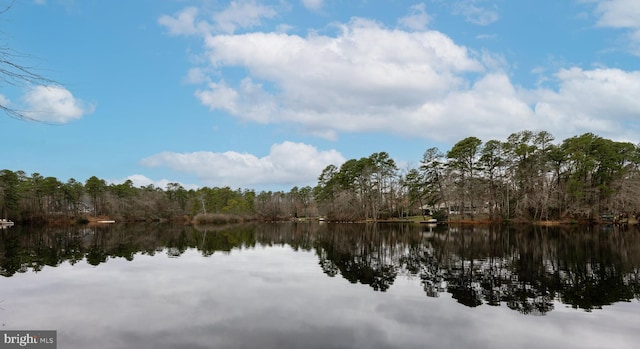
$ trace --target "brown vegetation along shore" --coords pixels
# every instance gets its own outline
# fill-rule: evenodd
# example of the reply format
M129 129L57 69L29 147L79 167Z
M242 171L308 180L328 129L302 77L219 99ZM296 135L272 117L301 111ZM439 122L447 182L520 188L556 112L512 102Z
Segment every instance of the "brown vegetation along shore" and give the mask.
M634 225L639 223L637 219L633 217L628 217L630 218L624 220L608 221L602 221L604 220L596 221L592 221L584 219L580 220L574 219L556 220L542 221L536 221L530 223L543 226L555 226L576 224L579 225L607 224L622 225Z
M241 223L253 221L257 221L258 219L256 216L248 215L220 214L198 214L191 219L191 223L196 224L218 224Z
M258 215L238 214L228 214L224 213L216 214L197 214L192 217L188 215L180 215L167 218L158 218L128 217L101 215L95 216L61 217L52 217L35 221L25 221L21 223L32 224L45 224L53 226L82 225L86 224L92 226L113 223L124 223L167 222L180 224L207 225L221 225L254 222L267 222L284 221L307 222L328 221L318 217L305 217L301 218L287 217L270 218ZM609 224L620 225L632 225L639 224L638 220L632 216L623 220L605 221L592 221L585 219L569 219L536 221L520 219L507 220L499 219L489 219L488 217L464 218L455 217L431 222L430 216L412 216L403 218L393 218L373 220L357 220L329 221L339 223L404 223L423 224L427 223L457 225L497 225L504 224L550 226Z
M550 221L538 221L532 222L532 224L542 226L556 226L567 225L576 224L580 223L576 220L554 220Z
M91 216L87 217L82 217L89 223L99 223L109 221L115 221L115 220L108 216Z

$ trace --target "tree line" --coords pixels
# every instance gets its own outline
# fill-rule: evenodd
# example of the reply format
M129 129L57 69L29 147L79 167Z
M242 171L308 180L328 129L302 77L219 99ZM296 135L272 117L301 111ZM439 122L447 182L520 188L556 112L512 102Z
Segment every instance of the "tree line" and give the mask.
M87 216L107 216L127 221L222 216L244 216L250 219L279 220L321 216L334 221L378 220L426 214L441 219L534 220L584 219L597 220L603 217L635 216L640 210L640 145L614 141L589 133L554 143L554 137L548 132L521 131L510 135L505 141L491 140L484 142L475 137L467 137L446 151L433 147L426 150L418 166L401 170L387 152L378 152L359 159L351 159L339 166L329 165L320 173L316 187L294 187L287 191L269 191L224 187L185 189L180 183L170 183L163 188L152 185L135 187L131 179L119 184L110 183L93 175L83 183L72 178L65 182L36 173L29 175L22 171L0 170L0 217L30 222L74 219Z
M253 213L255 209L255 192L247 190L233 190L228 187L220 188L203 188L196 190L188 190L178 183L170 183L164 188L151 185L135 187L132 181L128 180L120 184L108 184L105 180L92 176L83 183L71 178L65 183L54 177L44 177L38 173L28 175L22 171L4 170L0 171L0 213L4 217L9 217L17 221L29 222L74 220L80 217L107 216L126 221L175 219L184 216L194 216L199 213L223 213L236 215Z
M257 191L248 189L233 189L229 187L204 187L196 189L186 189L179 183L169 183L163 188L151 184L146 186L136 187L130 179L121 184L109 183L95 176L89 178L84 183L73 178L63 182L54 177L45 177L38 173L28 174L21 170L15 171L5 169L0 171L0 217L20 222L70 222L80 219L95 217L108 217L123 221L144 221L177 220L190 221L195 218L200 219L204 222L216 222L237 221L239 216L243 220L280 220L296 217L318 216L313 202L312 187L292 188L289 192Z
M415 214L427 211L432 215L472 219L483 218L491 220L547 220L570 219L598 220L604 217L624 217L637 214L640 208L640 145L606 139L590 133L566 139L559 143L554 143L554 137L547 131L534 132L525 130L510 135L505 141L491 140L484 142L474 136L462 139L446 152L434 147L426 150L417 168L401 171L387 153L375 153L367 158L349 160L339 167L330 164L322 172L314 192L320 211L338 220L375 219Z

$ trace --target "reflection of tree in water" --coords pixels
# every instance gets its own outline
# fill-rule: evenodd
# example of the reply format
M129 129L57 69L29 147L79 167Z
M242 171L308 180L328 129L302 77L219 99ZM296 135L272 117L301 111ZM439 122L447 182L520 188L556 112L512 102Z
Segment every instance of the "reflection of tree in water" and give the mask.
M80 235L77 231L71 230L62 230L52 233L52 230L45 230L38 233L27 231L23 231L19 226L14 229L0 231L0 275L7 276L11 276L17 272L22 273L31 269L36 272L42 270L46 266L50 266L54 267L65 261L74 264L86 256L80 249L81 241Z
M319 236L315 245L320 261L320 266L327 275L334 276L339 272L343 277L352 283L358 283L369 285L376 291L387 291L394 282L397 276L410 241L414 236L406 231L407 227L400 225L382 228L381 226L372 224L364 225L337 225L327 228L327 232ZM412 267L418 268L417 264Z
M555 296L555 287L552 287L552 276L547 271L545 261L545 240L549 236L536 228L519 232L512 231L505 237L509 243L503 260L505 273L499 281L503 285L500 294L500 300L505 302L509 308L525 314L544 314L553 309L553 300Z
M473 231L473 226L472 230L458 235L457 243L449 245L454 248L456 253L447 256L449 260L449 267L447 271L443 273L447 282L447 291L461 304L471 307L475 307L483 304L481 297L482 293L480 285L481 277L486 274L479 269L481 266L477 260L479 256L474 247L479 245L476 241L481 237Z
M436 297L445 292L462 304L473 307L485 304L496 306L502 304L524 314L544 314L554 309L554 301L558 300L578 308L589 310L617 302L640 298L639 288L640 240L637 230L600 232L585 231L578 227L567 229L536 227L525 227L509 230L487 227L442 227L421 231L407 227L400 233L399 227L387 227L365 237L363 226L351 225L321 236L317 248L321 266L327 275L334 276L339 272L348 280L368 284L367 274L352 266L363 265L371 270L382 272L378 265L387 265L394 269L393 278L398 274L418 275L426 296ZM388 256L386 263L364 263L362 262L382 260L376 256Z
M566 253L557 262L557 282L562 290L560 297L562 301L577 308L590 309L599 308L604 305L609 305L617 301L624 300L628 301L638 296L638 279L633 277L639 270L637 262L639 246L638 231L624 231L622 232L602 232L598 233L580 232L573 235L560 235L558 239L561 246ZM629 265L628 259L632 260L635 264Z
M217 252L228 253L235 249L263 246L290 246L293 250L316 251L322 271L330 277L340 276L352 283L368 285L375 291L385 291L392 287L398 275L417 276L427 297L436 297L446 293L461 304L472 307L484 304L493 306L504 305L523 314L545 314L553 309L556 300L578 308L590 310L621 301L640 300L640 234L637 229L600 231L577 227L565 229L540 227L525 227L506 229L499 227L429 227L405 225L341 224L281 224L270 224L198 227L149 224L126 226L101 226L86 228L46 228L37 230L18 227L0 232L0 274L6 277L31 270L38 272L46 266L55 267L66 261L72 264L85 260L94 266L115 258L133 260L137 254L153 255L161 251L172 257L179 257L189 249L196 249L204 256L210 256Z

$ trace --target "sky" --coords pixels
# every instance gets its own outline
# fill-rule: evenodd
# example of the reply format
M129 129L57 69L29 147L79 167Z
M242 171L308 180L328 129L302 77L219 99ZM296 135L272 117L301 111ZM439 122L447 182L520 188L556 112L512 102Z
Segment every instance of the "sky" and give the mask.
M114 184L130 179L137 186L152 184L163 188L172 181L189 188L225 186L261 190L283 190L315 184L324 167L387 151L403 171L418 165L426 148L437 147L445 151L467 136L504 141L510 134L524 130L551 132L557 142L589 132L618 141L640 142L640 0L427 0L422 2L399 0L234 0L133 0L122 3L94 0L17 0L0 15L0 45L13 49L15 61L56 82L44 85L0 83L0 102L42 122L24 121L0 114L0 168L82 181L94 175ZM0 0L5 8L13 2Z

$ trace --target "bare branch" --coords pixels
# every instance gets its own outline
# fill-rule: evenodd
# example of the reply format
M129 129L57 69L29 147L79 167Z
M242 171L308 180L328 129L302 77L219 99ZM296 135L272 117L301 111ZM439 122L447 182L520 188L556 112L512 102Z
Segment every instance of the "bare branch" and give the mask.
M4 85L18 86L41 85L60 85L59 83L36 72L34 68L17 63L21 60L33 58L27 55L18 53L6 45L0 46L0 86ZM26 111L13 108L0 102L0 110L10 117L23 120L36 121L41 122L27 115ZM0 15L5 13L13 7L15 1L13 1L0 11Z

